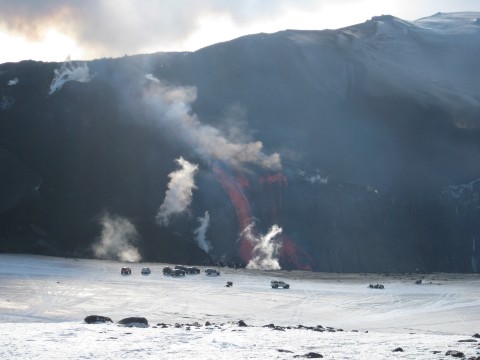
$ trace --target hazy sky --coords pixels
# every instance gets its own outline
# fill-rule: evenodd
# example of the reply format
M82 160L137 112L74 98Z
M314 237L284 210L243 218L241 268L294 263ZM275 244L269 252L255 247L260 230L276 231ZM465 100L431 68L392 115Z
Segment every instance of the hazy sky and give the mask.
M244 35L262 32L270 33L286 29L334 29L362 22L376 15L389 14L408 20L413 20L439 12L480 11L480 0L0 0L0 63L28 59L48 61L63 61L69 54L72 59L89 59L101 57L113 57L161 51L192 51L211 44L232 39Z

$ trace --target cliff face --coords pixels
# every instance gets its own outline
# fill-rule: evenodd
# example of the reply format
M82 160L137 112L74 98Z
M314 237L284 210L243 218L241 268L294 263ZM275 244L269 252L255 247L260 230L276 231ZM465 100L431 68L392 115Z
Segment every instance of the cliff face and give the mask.
M333 31L294 31L248 36L190 53L163 53L67 64L30 62L0 65L0 250L139 260L204 263L215 259L247 263L262 267L300 268L327 271L479 271L479 191L476 180L480 177L480 124L479 13L440 14L411 23L389 16L376 17L365 23ZM273 237L273 224L282 227L282 233Z

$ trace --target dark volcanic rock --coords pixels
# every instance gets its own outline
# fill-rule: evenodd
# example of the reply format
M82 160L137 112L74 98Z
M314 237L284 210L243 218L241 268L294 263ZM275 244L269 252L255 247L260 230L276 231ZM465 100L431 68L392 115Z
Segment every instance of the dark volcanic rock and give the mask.
M450 356L458 358L463 358L465 357L464 353L456 350L448 350L445 354L446 356Z
M88 315L84 320L85 323L90 324L108 323L112 323L113 321L108 317L96 315Z
M294 358L322 358L324 357L320 354L315 352L309 352L309 353L302 355L295 355Z
M128 327L147 327L149 326L148 321L146 318L142 317L128 317L130 318L125 318L119 321L118 324Z
M239 327L245 327L249 326L242 320L239 320L237 324L238 324Z

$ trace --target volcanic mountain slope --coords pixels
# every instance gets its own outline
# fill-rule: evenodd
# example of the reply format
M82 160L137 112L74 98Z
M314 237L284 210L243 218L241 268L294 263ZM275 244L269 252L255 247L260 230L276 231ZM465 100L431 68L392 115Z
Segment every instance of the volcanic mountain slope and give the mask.
M256 34L211 46L192 53L166 53L60 64L27 61L0 65L0 164L2 171L0 194L0 250L157 261L202 263L218 258L264 268L296 268L332 271L476 271L480 267L479 189L476 180L480 178L480 13L439 14L410 23L391 16L377 16L364 23L337 30L311 31L288 30L273 34Z

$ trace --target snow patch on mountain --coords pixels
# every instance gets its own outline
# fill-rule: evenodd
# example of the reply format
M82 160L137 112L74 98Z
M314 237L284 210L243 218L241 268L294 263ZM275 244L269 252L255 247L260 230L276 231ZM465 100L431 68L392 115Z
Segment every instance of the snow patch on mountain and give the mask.
M458 116L458 126L466 126L462 122L460 114L465 111L477 111L480 104L480 71L478 71L478 60L480 56L480 47L471 46L472 43L480 44L480 13L472 12L440 14L410 22L388 15L377 16L363 23L336 30L314 31L290 31L285 32L288 39L304 47L305 55L317 61L317 66L324 68L320 80L328 88L339 89L340 93L348 94L348 86L357 86L374 96L380 97L388 91L404 97L413 97L425 105L442 103L454 110L453 116ZM334 59L327 58L327 51L336 55ZM479 127L480 123L466 125L472 127ZM324 71L328 67L333 71Z

